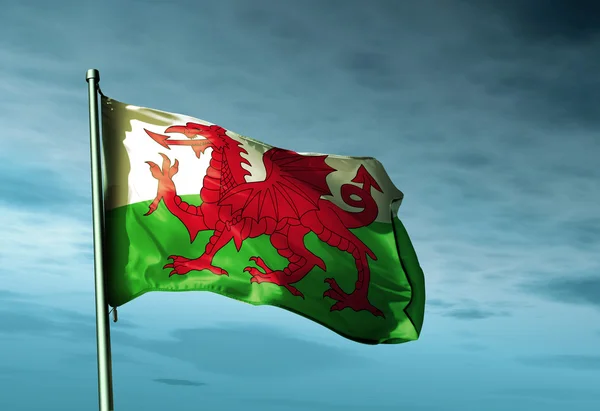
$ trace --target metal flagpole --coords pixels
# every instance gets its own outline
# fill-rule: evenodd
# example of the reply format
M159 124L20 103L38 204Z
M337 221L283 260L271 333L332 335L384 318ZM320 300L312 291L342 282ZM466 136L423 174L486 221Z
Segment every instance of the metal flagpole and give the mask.
M95 281L96 324L97 346L98 376L99 411L114 411L112 381L110 333L108 305L105 292L105 287L103 263L103 233L104 223L102 185L101 160L98 108L98 85L101 78L97 69L89 69L86 74L86 80L88 84L90 131L90 141L92 192L93 229Z

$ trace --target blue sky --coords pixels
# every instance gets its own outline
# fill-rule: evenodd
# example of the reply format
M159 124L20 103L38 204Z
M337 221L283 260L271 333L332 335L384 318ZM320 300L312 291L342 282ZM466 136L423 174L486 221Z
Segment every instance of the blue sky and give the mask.
M86 69L100 69L102 90L111 97L132 104L196 116L276 146L302 151L377 156L405 197L399 214L410 234L426 275L428 302L421 340L397 346L365 346L347 341L304 318L270 307L252 307L211 294L148 294L119 309L120 321L112 326L116 409L175 410L475 410L596 410L600 405L600 212L600 100L600 23L590 1L478 1L278 1L117 1L1 1L0 36L0 409L13 411L41 409L83 410L97 407L91 227Z

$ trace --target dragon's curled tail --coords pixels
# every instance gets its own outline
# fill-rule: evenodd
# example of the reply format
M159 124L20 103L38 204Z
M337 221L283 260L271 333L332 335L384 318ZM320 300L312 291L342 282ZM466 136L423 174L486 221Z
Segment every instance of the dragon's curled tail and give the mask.
M330 206L336 213L344 225L348 228L357 228L367 226L377 219L378 211L378 207L376 202L371 193L371 187L382 193L381 188L365 167L361 165L358 170L353 182L362 184L362 188L352 184L346 183L341 186L341 196L344 203L352 207L361 208L361 212L351 212L343 210L332 204Z

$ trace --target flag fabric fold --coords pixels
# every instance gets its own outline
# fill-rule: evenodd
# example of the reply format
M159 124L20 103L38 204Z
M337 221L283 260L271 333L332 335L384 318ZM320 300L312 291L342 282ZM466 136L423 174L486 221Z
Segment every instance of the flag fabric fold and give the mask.
M403 195L393 184L377 159L319 154L302 154L268 145L199 119L183 115L129 105L101 96L105 191L105 264L109 305L114 307L122 305L149 291L209 291L250 304L276 306L304 316L351 340L369 344L406 342L417 339L422 328L425 299L424 277L409 237L397 214Z

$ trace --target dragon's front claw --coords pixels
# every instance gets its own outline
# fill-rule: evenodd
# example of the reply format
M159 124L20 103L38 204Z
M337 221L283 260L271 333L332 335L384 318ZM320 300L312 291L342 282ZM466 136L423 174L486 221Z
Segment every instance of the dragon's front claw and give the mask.
M151 161L147 161L145 162L149 165L152 176L156 179L160 179L162 176L162 171L159 166L155 163Z
M143 215L147 216L150 215L157 209L160 202L167 193L175 193L175 187L172 178L177 172L179 164L177 158L172 167L170 159L166 155L159 153L163 159L162 168L152 161L146 161L150 168L150 171L152 175L158 182L157 196L149 206L149 211Z
M155 163L151 161L145 161L149 165L152 176L156 179L161 183L170 182L172 183L172 178L178 171L179 163L176 158L172 166L171 161L168 156L162 153L158 153L163 159L162 168Z
M173 262L167 264L162 268L165 269L169 268L173 270L169 273L169 277L176 275L184 275L191 271L198 271L207 270L216 275L224 275L228 276L228 272L223 269L212 265L207 258L203 257L195 259L190 259L180 256L171 255L167 258Z

